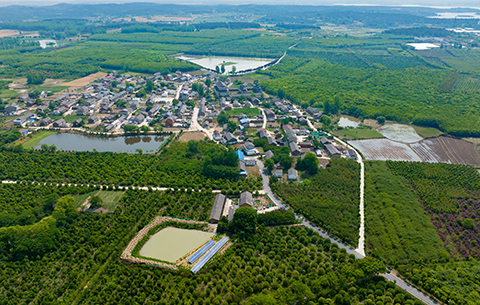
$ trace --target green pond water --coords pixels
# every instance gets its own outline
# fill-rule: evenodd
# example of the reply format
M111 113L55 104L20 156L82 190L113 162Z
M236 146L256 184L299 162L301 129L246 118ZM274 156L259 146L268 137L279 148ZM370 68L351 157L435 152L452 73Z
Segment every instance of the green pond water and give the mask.
M142 256L169 262L175 262L180 258L199 247L210 239L210 238L216 234L213 233L195 230L180 229L173 227L166 227L152 236L150 238L144 245L138 253Z

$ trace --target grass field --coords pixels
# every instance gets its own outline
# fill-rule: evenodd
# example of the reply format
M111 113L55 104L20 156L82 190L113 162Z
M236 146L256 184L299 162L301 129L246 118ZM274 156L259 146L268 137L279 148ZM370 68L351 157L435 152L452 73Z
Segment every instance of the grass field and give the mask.
M407 181L404 177L394 175L390 170L385 162L376 161L365 164L366 176L365 209L366 221L366 242L368 254L373 254L393 264L398 263L402 264L408 261L423 259L423 260L438 259L448 254L428 215Z
M437 137L443 134L441 131L435 128L423 127L417 126L413 126L415 130L418 134L424 138Z
M40 91L44 91L59 92L65 89L67 89L70 87L68 86L38 86L36 90Z
M92 196L99 192L96 190L82 195L76 195L72 197L75 199L75 208L79 208L85 201L89 196Z
M84 121L89 117L87 116L83 116L69 115L64 117L62 116L55 116L51 115L50 118L54 119L52 120L57 120L63 118L64 118L67 123L72 123L76 121L76 120L80 118L84 119Z
M241 81L242 82L253 83L254 81L255 80L262 81L270 79L270 76L266 75L258 74L247 74L245 75L244 75L236 77L232 77L232 80L236 80L237 79Z
M0 90L0 97L3 98L14 98L18 96L20 94L17 91L8 89L3 89L5 90Z
M36 134L32 136L31 137L31 138L24 143L23 142L23 147L26 149L32 149L43 139L51 135L56 134L56 132L54 131L41 131Z
M103 201L102 206L106 208L111 212L116 208L117 204L125 192L123 191L99 191L96 195L100 197Z
M260 113L259 109L257 108L251 108L245 107L243 108L234 108L230 110L226 111L225 110L226 114L232 117L238 117L238 115L242 113L248 116L249 118L254 116L258 116Z
M379 138L383 138L383 135L382 135L375 130L374 129L362 128L357 128L353 129L347 129L332 131L333 134L340 138L346 138L347 140L356 139L364 139Z
M117 204L125 192L123 191L100 191L96 190L82 195L73 196L75 200L75 207L78 208L83 204L88 197L97 195L98 196L103 200L102 207L106 208L107 209L111 212L112 211L116 208Z

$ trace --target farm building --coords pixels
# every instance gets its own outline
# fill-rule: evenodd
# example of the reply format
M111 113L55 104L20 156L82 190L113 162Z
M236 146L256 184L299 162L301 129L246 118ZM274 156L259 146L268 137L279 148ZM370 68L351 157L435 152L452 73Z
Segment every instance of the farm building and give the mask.
M351 149L347 151L347 158L356 160L357 159L357 155L355 151Z
M324 145L327 152L330 156L332 158L337 158L341 157L341 154L339 150L332 144L326 144Z
M218 222L222 216L224 205L226 200L226 196L222 194L217 194L210 214L209 221L210 222L214 223L218 223Z
M29 113L23 115L17 119L14 120L14 125L21 125L25 123L29 119L33 116L33 114L29 112Z
M241 193L239 202L239 206L241 207L248 206L253 207L253 197L251 192L248 191L244 191L246 192Z

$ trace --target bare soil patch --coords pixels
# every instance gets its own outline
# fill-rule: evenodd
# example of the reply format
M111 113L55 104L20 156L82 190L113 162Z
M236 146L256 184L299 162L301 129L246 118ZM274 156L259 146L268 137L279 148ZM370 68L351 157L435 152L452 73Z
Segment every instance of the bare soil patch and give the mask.
M183 142L187 142L191 140L194 140L198 141L203 140L203 139L208 136L205 133L201 132L185 132L179 137L178 141Z
M76 80L74 80L70 82L60 84L63 86L78 87L82 87L87 85L91 83L95 80L102 77L106 76L107 74L103 72L98 72Z
M41 86L66 86L63 79L51 79L47 78Z
M440 163L449 163L451 164L452 162L442 147L443 146L439 143L438 139L426 139L419 142L417 143L423 147L422 149L418 146L411 144L412 148L420 154L425 161L429 160L432 157L427 157L427 154L429 154ZM422 152L420 151L424 149L427 152Z
M480 159L476 152L475 145L469 142L457 139L446 137L439 137L438 140L449 157L452 162L456 164L471 165L476 167L480 167Z
M468 142L464 140L456 139L442 136L437 138L431 138L423 140L417 143L410 144L413 150L419 154L425 162L430 162L451 163L456 164L471 165L476 167L480 167L480 152L474 143Z
M379 124L378 124L377 120L369 119L365 119L363 122L364 125L369 126L375 128L379 127L381 125Z
M253 166L246 166L246 170L248 174L249 177L255 179L261 176L259 169L257 165Z
M17 30L10 30L6 29L4 30L0 30L0 38L15 36L19 35L20 32Z
M12 80L12 83L8 84L9 88L11 89L26 88L27 86L27 79L25 78L18 78L20 79L16 79Z

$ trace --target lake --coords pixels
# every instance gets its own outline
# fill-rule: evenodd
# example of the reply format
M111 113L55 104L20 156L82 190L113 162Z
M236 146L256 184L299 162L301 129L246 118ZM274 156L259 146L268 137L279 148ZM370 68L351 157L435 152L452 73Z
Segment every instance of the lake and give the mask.
M234 57L220 57L214 56L210 57L198 56L180 56L179 59L185 60L196 64L205 68L215 70L215 67L220 65L225 64L226 73L227 72L231 71L232 67L235 66L237 72L241 72L246 70L255 69L261 67L270 63L277 59L254 58Z
M142 256L152 258L173 263L184 256L201 246L215 235L215 233L206 232L197 230L189 230L172 227L168 227L161 230L152 236L150 238L138 252Z
M54 46L54 47L58 46L56 41L54 40L39 40L39 41L41 48L45 48L44 49L48 47L49 46Z
M358 128L360 125L360 121L356 118L349 116L342 115L339 120L337 124L339 126L345 128L349 127L354 128Z
M415 50L427 50L433 48L439 48L440 46L435 44L429 43L408 43L406 44L415 48Z
M169 136L155 135L126 136L116 137L104 137L88 136L70 133L60 133L58 134L51 135L41 140L35 147L36 149L40 149L42 144L55 145L57 150L72 151L92 151L95 149L99 152L115 152L119 153L123 152L130 153L136 153L136 149L141 149L145 153L154 153Z

